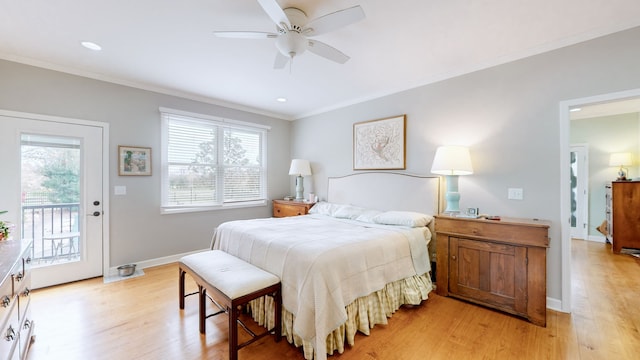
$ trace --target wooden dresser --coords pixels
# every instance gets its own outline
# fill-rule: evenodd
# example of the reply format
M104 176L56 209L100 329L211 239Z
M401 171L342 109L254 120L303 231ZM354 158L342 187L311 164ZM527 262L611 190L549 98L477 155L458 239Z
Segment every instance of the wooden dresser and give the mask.
M437 294L454 297L500 310L525 318L538 326L546 326L546 252L549 245L548 231L550 224L546 221L506 218L499 220L469 219L438 215L435 219L437 267L436 276Z
M606 204L609 238L612 242L612 249L615 254L620 253L623 248L640 249L640 181L614 181L607 188Z
M0 241L0 350L0 358L5 359L26 359L30 344L34 338L34 323L31 315L30 306L31 263L32 241L9 240Z
M316 203L311 203L307 202L291 200L273 200L273 217L284 217L293 216L304 215L308 214L309 209Z

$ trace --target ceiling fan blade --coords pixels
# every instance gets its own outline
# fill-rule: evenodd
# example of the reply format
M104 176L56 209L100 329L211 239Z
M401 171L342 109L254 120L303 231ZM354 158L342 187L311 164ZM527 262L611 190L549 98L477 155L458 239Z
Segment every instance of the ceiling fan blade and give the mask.
M361 6L358 5L353 7L341 10L322 16L311 21L305 26L306 29L310 29L309 36L318 35L335 30L359 21L365 18L365 14Z
M272 20L279 28L283 28L282 27L283 22L289 29L291 26L290 22L287 16L283 10L275 0L258 0L258 2L264 10Z
M276 57L274 63L274 69L283 69L286 65L289 62L290 58L283 55L279 50L276 54Z
M309 40L307 49L315 54L333 61L341 64L345 63L351 58L340 51L322 42L315 40Z
M216 37L227 38L258 39L277 38L278 35L274 33L263 32L243 31L215 31L214 34Z

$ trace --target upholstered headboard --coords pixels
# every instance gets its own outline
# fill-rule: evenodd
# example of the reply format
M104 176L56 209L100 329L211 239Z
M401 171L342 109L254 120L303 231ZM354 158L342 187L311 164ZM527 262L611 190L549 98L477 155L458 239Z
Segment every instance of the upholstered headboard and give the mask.
M439 193L440 177L425 176L388 172L363 172L340 177L329 177L328 182L328 188L327 201L334 203L345 204L386 211L395 210L414 211L432 215L438 214L440 198Z
M431 215L438 215L440 207L440 177L425 176L388 172L363 172L340 177L332 177L328 179L327 201L339 204L346 204L384 211L395 210L420 212ZM430 260L435 261L435 250L436 242L433 222L429 225L432 235L432 240L429 245Z

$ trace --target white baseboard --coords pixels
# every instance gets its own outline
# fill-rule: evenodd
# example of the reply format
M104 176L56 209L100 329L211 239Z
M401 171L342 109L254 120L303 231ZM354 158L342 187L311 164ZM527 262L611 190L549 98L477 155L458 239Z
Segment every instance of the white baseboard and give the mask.
M589 241L603 243L605 243L607 238L605 236L599 235L589 235L586 239L576 238L574 239Z
M552 310L560 312L564 312L562 309L562 303L560 299L553 298L547 297L546 304L547 302L547 308Z
M198 250L190 252L179 254L169 256L155 259L146 260L135 263L137 269L144 269L150 267L164 265L171 263L176 262L184 256L208 250L211 250L208 248L206 249ZM109 268L109 274L106 275L106 277L117 276L118 274L117 266Z
M597 235L589 235L587 240L596 242L605 243L606 241L606 237Z

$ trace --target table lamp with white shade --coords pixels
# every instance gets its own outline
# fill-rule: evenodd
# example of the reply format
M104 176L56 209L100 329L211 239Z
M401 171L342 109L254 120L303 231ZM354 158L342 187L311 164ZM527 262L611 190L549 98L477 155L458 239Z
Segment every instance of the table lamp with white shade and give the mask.
M303 183L303 176L308 176L312 175L309 161L301 159L293 159L290 166L289 175L296 175L296 200L304 200L303 194L304 190Z
M632 154L628 152L624 153L611 153L610 158L609 166L619 166L618 176L617 180L619 181L623 180L627 180L628 170L626 167L631 166L633 163L632 158Z
M446 199L447 203L444 213L451 214L455 214L460 212L459 205L460 195L458 191L458 179L459 175L468 175L473 173L469 150L468 148L461 146L439 146L436 151L431 170L432 173L446 176Z

